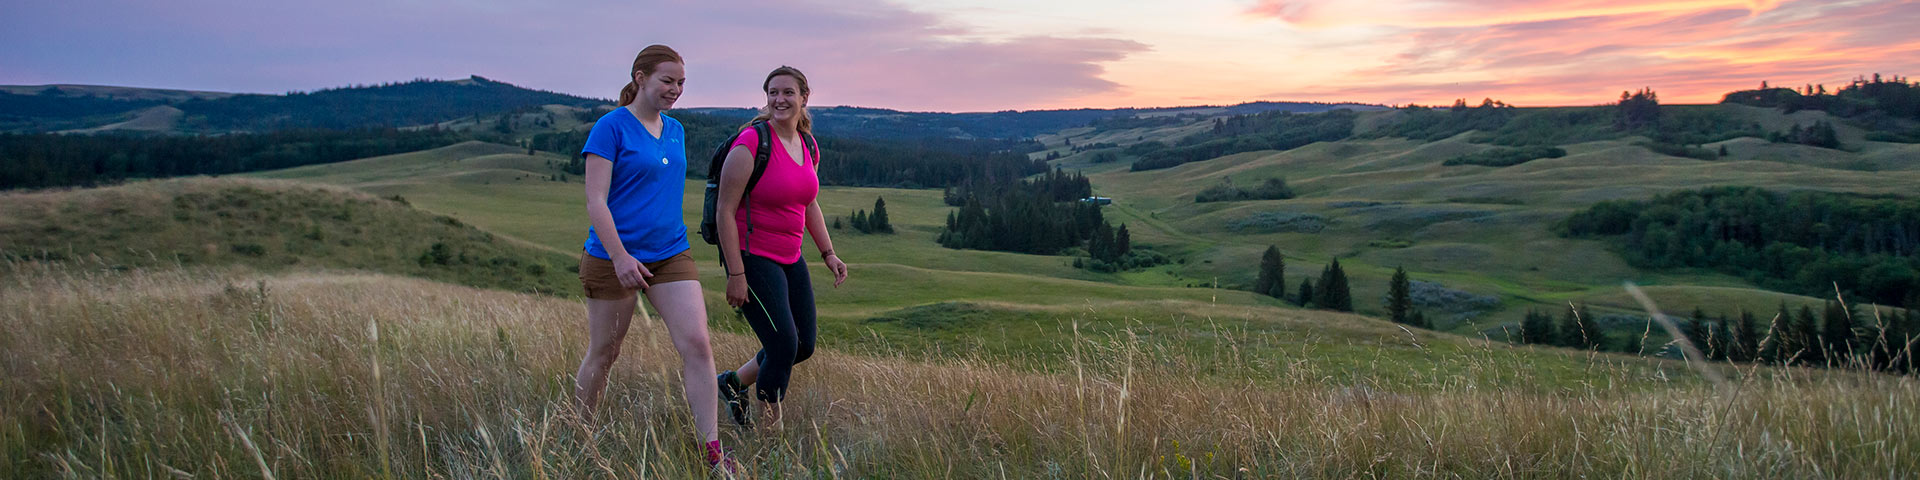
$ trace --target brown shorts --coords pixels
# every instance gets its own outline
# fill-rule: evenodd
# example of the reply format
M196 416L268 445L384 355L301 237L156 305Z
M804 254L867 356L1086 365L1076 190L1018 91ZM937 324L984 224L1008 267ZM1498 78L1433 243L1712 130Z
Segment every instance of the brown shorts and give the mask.
M619 300L629 298L636 294L640 289L628 289L621 284L614 271L614 266L611 260L594 257L583 252L580 259L579 274L587 298L606 300ZM645 279L649 285L653 285L698 279L696 263L687 253L683 252L658 262L644 263L645 268L654 275Z

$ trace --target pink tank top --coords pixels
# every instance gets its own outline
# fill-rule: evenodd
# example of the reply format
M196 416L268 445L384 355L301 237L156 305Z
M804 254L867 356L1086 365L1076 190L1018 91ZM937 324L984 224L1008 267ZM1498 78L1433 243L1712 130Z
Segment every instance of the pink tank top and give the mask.
M745 236L747 252L785 264L791 264L800 260L806 217L806 208L814 202L819 192L819 183L816 170L818 151L809 151L802 145L804 164L798 163L788 153L779 136L775 133L772 137L772 152L765 172L735 216L738 229ZM758 134L750 128L746 128L736 138L732 145L745 147L749 154L757 154Z

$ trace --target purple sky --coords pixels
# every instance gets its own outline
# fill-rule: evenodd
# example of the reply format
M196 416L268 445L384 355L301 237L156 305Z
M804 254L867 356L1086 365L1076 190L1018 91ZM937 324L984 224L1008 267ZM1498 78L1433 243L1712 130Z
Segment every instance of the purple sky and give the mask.
M1147 46L1121 39L1033 36L975 41L955 38L966 33L936 16L912 11L880 0L851 0L831 3L662 1L454 2L341 0L314 2L191 0L172 2L75 0L23 3L11 6L0 25L0 84L98 84L181 89L271 93L424 78L451 79L478 75L527 87L602 98L615 97L635 52L649 43L668 43L688 59L689 87L679 106L752 106L763 100L756 91L765 72L786 63L806 71L817 89L814 104L880 106L909 109L973 110L1010 108L1115 88L1095 62L1115 60Z

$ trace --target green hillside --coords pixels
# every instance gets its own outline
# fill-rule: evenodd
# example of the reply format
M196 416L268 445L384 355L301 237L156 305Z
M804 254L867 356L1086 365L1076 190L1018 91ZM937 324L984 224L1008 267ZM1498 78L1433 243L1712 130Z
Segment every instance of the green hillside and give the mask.
M81 270L244 265L258 270L277 271L290 268L363 270L413 276L482 287L573 296L579 290L571 258L548 249L497 236L450 217L421 212L396 199L381 198L355 191L315 184L256 180L190 178L145 182L109 188L0 194L0 255L12 262L51 262Z
M1729 276L1710 272L1644 271L1629 265L1605 242L1560 237L1550 226L1599 200L1645 199L1660 193L1718 185L1742 185L1781 190L1811 189L1872 194L1904 194L1920 181L1920 145L1865 141L1860 129L1818 111L1790 113L1739 105L1666 107L1715 112L1771 130L1820 121L1840 122L1845 151L1743 137L1704 145L1708 150L1727 145L1728 157L1709 161L1656 153L1637 136L1559 145L1568 155L1504 168L1441 165L1448 159L1502 147L1474 142L1480 135L1470 130L1434 142L1367 135L1405 120L1401 111L1364 113L1355 121L1357 137L1281 151L1251 151L1149 172L1128 172L1126 147L1153 140L1173 144L1204 129L1205 121L1120 131L1081 129L1042 139L1062 157L1055 165L1089 172L1098 195L1116 198L1108 218L1131 223L1136 243L1186 253L1189 262L1159 268L1161 274L1137 273L1126 278L1178 284L1215 279L1236 289L1252 283L1260 252L1268 245L1278 245L1289 257L1288 285L1315 276L1326 261L1339 256L1355 285L1356 308L1363 314L1382 315L1386 281L1394 266L1405 266L1415 278L1476 294L1498 296L1499 307L1470 314L1449 314L1439 326L1456 332L1492 334L1533 307L1557 312L1571 302L1591 301L1596 313L1633 313L1638 307L1600 298L1618 298L1621 281L1662 286L1670 311L1706 310L1711 314L1733 314L1741 307L1769 313L1782 297ZM1225 182L1250 187L1270 178L1283 178L1298 196L1294 199L1195 203L1194 194ZM1114 148L1076 151L1068 146L1112 141ZM1120 163L1093 163L1102 152L1120 155ZM1814 302L1818 299L1788 296L1791 304Z

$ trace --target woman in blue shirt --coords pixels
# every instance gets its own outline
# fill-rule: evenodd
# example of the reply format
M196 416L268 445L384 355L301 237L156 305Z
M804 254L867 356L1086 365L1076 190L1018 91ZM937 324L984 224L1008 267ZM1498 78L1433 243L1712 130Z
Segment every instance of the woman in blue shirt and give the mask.
M587 208L590 224L578 273L588 299L589 347L576 376L576 400L590 415L607 383L607 373L618 356L637 304L636 293L643 292L663 321L681 358L686 395L710 465L722 461L725 455L718 441L716 387L704 300L694 261L685 253L689 250L682 210L686 161L683 127L676 120L661 113L673 106L684 86L684 61L675 51L663 45L652 45L639 52L631 70L631 82L622 90L618 107L596 121L584 147Z

